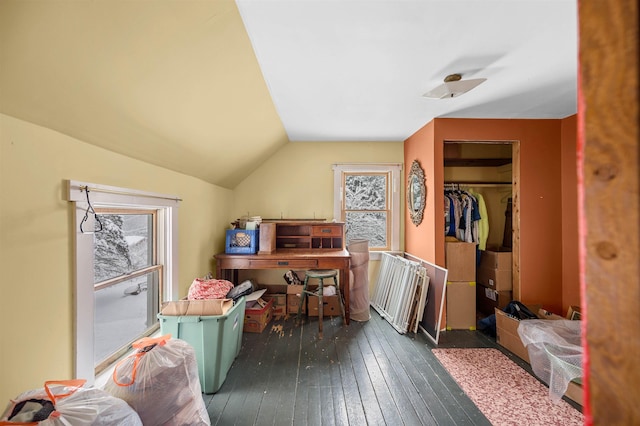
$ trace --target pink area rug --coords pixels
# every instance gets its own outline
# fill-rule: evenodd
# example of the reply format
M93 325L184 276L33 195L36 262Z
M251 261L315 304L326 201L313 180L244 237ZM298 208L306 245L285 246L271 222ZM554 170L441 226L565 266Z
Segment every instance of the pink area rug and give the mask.
M584 415L563 400L556 404L550 399L548 388L498 350L490 348L482 348L464 349L456 348L454 349L432 349L435 356L466 394L493 425L556 425L563 426L584 424Z

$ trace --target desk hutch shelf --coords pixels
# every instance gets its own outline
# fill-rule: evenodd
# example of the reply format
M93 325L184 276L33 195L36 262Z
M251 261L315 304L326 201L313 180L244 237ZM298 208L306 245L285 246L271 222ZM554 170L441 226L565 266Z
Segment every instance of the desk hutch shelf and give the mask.
M342 250L345 248L344 227L344 223L338 222L313 221L297 220L295 221L263 221L260 225L260 236L259 253L271 253L277 250L287 249L296 250Z

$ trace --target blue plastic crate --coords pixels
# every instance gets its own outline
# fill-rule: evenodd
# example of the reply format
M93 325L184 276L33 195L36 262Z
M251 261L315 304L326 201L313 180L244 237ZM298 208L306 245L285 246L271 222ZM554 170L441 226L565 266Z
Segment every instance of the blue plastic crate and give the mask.
M259 230L232 229L234 230L226 230L226 236L225 253L236 254L254 254L258 252L259 238Z
M202 392L208 394L216 393L222 385L232 364L240 351L244 325L245 305L245 298L241 297L236 303L225 315L211 316L167 316L158 314L162 334L171 334L173 338L182 339L194 347L198 366L199 378Z

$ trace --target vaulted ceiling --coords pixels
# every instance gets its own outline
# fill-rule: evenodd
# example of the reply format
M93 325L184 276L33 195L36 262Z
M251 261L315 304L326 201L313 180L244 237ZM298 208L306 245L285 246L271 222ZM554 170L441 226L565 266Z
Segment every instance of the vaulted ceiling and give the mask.
M376 0L191 0L116 1L2 0L0 4L0 112L62 133L94 145L231 188L286 143L313 141L403 141L435 117L496 118L564 118L577 112L577 0ZM463 96L434 100L421 96L453 73L460 73L463 79L486 78L485 82Z

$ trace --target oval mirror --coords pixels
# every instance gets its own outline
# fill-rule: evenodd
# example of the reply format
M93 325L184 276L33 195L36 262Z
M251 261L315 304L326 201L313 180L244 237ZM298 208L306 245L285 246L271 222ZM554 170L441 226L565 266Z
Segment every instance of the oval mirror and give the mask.
M422 222L426 200L427 193L426 195L425 177L424 172L417 160L414 160L408 175L407 186L407 197L408 209L413 223L417 226Z

